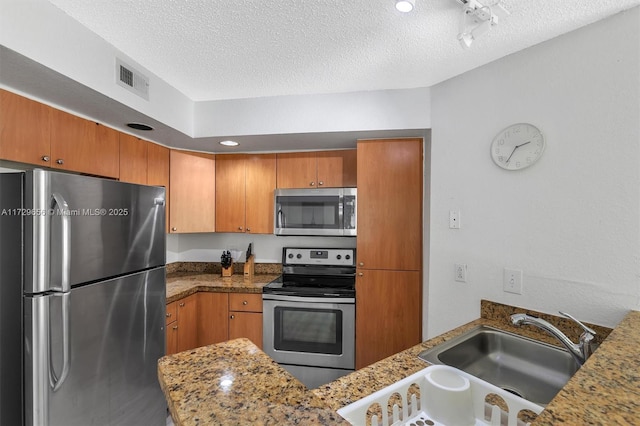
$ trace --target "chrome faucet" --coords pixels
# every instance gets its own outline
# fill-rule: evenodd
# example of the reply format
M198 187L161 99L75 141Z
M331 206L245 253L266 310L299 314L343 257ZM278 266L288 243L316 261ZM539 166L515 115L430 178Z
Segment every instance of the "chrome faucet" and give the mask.
M593 351L592 345L596 332L582 323L572 316L563 312L558 312L562 315L576 322L584 331L581 335L578 344L573 343L568 337L552 324L542 319L521 313L511 315L511 320L514 326L529 325L533 325L546 331L556 337L568 350L581 367Z

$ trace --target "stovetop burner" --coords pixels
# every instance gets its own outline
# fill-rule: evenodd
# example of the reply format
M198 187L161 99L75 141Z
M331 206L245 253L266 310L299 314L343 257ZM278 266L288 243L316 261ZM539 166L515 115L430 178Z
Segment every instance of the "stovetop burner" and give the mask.
M320 249L298 248L283 248L283 274L263 288L263 293L306 297L355 297L355 249Z

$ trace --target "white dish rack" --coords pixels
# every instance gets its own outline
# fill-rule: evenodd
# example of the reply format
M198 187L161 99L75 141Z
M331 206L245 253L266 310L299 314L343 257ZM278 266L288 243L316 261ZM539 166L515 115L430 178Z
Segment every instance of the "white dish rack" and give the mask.
M401 426L470 426L491 425L521 426L529 424L518 419L518 413L522 410L529 410L536 415L542 411L543 407L522 398L455 368L443 365L432 365L412 375L343 408L336 411L354 426ZM499 395L509 408L507 412L502 411L497 405L493 405L485 401L486 397L491 394ZM383 410L389 415L370 415L370 422L367 424L368 408L377 408L378 413ZM409 396L409 389L416 386L420 389L419 397L413 392Z

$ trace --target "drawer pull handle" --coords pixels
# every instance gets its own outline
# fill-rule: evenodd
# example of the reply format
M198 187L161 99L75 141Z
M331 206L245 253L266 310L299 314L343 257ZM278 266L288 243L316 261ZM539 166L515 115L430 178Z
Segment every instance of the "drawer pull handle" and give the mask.
M171 327L173 328L173 330L177 330L178 328L177 324L176 326Z
M230 319L234 319L235 317L235 315L231 315L230 318Z
M170 317L173 315L170 313L166 313L166 317Z
M246 300L242 302L243 305L247 305L248 304L248 300L247 302Z
M179 304L180 307L184 307L185 305L185 303L183 302Z

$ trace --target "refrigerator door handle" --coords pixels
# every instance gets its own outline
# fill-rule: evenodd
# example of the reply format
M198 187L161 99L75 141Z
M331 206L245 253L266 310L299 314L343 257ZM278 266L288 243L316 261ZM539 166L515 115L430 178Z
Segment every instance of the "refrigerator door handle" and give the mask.
M53 362L51 343L52 338L49 338L49 381L53 392L57 391L64 382L69 373L70 363L70 351L71 349L69 335L69 323L70 301L70 293L65 293L51 294L55 297L61 297L62 307L61 305L62 321L62 370L59 376L56 375ZM48 324L50 333L51 321L49 318Z
M61 285L60 290L63 292L70 292L70 277L71 261L70 263L71 243L71 218L68 204L62 195L58 193L52 193L52 208L58 205L58 210L55 210L61 218L61 229L62 233L61 250Z

